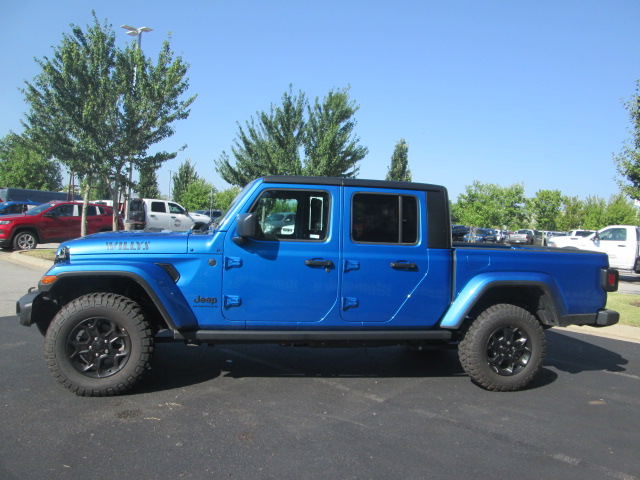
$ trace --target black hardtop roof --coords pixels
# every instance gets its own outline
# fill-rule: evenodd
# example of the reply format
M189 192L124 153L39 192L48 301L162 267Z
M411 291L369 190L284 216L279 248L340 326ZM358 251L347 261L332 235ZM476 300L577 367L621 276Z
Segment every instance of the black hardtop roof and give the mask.
M380 188L413 190L443 192L446 192L446 188L442 186L429 184L409 182L378 180L360 179L336 177L304 176L272 175L262 177L263 183L286 183L312 185L346 186L357 187Z

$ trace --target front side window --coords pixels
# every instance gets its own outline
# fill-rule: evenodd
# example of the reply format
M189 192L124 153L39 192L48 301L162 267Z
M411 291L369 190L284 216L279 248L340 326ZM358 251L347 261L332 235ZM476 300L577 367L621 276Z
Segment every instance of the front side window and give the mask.
M607 241L627 241L627 228L612 228L604 231L599 234L600 240Z
M187 213L185 211L180 205L173 203L170 202L169 205L169 212L172 214L183 214Z
M416 197L408 195L394 195L361 193L353 195L352 206L351 234L353 242L396 244L416 244L418 236L418 205Z
M72 204L65 204L59 206L52 211L55 217L64 217L79 216L75 213L74 209L74 205Z
M329 196L328 192L301 190L266 190L260 197L249 212L257 214L260 228L259 238L266 240L297 240L324 241L328 235Z

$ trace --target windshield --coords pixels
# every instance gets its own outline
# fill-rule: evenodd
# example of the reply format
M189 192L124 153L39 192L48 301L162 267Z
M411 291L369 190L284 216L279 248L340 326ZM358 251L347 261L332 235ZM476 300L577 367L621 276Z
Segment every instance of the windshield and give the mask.
M258 180L256 179L251 182L244 187L238 194L231 203L228 208L224 216L218 218L214 220L212 224L215 229L218 225L222 225L227 219L227 218L233 210L238 201L240 200L249 189L251 189Z
M44 211L54 206L54 204L52 203L47 203L35 207L25 212L25 215L38 215Z

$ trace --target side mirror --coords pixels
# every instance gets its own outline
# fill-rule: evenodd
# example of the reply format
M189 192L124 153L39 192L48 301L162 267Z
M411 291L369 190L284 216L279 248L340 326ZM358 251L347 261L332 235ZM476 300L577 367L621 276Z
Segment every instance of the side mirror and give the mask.
M596 243L599 239L599 235L597 231L592 237L591 239L593 243Z
M246 244L249 238L255 237L258 230L258 216L254 213L246 213L238 215L236 222L236 236L232 238L234 243L240 246Z

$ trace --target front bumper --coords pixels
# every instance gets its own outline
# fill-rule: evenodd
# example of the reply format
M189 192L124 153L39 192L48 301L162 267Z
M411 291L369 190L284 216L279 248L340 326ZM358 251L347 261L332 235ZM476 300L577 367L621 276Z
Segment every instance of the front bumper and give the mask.
M30 326L35 323L32 319L33 305L36 299L42 292L33 287L29 291L28 293L19 299L16 303L16 314L18 315L21 325L26 326Z

